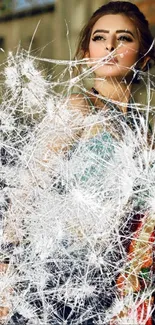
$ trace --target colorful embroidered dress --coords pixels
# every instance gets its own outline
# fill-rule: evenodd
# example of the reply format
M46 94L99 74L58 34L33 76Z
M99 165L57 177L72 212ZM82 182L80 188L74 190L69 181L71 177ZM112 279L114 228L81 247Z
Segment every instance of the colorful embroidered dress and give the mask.
M154 300L153 294L155 289L153 283L154 267L153 254L155 238L155 216L150 214L146 212L146 215L140 216L134 216L139 218L133 225L133 235L127 250L128 251L126 264L123 271L117 278L116 282L120 297L124 300L126 296L131 295L133 299L133 306L126 305L122 311L117 315L116 315L110 325L115 325L120 318L131 317L131 321L134 317L134 324L143 325L153 325L152 312L153 312Z
M155 215L148 211L140 214L135 213L132 221L130 219L130 239L127 244L125 236L122 234L124 245L126 252L126 261L121 271L116 278L116 285L119 298L122 302L123 307L113 318L110 322L110 325L127 324L126 321L131 319L131 325L152 325L154 324L152 315L154 307L154 298L155 284L153 283L154 273L154 263L153 258L155 238ZM89 134L90 140L89 138L88 145L89 149L103 156L106 161L108 158L108 154L112 155L115 145L116 138L112 140L111 132L101 132L100 135L94 136L94 131L92 131L93 137ZM111 105L110 110L117 112L117 124L119 119L120 120L134 130L135 126L134 118L138 121L140 114L136 112L133 119L133 112L128 112L127 116L120 115L120 112L115 105ZM93 172L97 174L105 171L97 170L97 166L93 167L88 171L87 169L87 174L83 180L89 179L89 175Z

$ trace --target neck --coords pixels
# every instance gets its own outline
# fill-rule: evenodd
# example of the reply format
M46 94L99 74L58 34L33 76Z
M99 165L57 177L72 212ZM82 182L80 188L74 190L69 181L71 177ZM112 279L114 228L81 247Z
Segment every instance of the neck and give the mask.
M94 85L94 87L98 92L101 96L106 97L115 101L116 101L121 110L125 112L127 106L125 105L121 105L123 102L123 104L127 104L129 101L131 90L131 84L126 84L115 79L108 79L102 80L96 79Z

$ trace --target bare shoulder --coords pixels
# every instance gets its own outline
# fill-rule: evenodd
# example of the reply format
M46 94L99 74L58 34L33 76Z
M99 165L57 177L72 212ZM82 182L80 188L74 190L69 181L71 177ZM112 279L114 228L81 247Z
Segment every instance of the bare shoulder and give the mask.
M70 96L68 100L68 109L72 110L76 110L80 111L83 115L87 114L89 109L89 105L87 99L85 95L81 93L75 93L71 95Z

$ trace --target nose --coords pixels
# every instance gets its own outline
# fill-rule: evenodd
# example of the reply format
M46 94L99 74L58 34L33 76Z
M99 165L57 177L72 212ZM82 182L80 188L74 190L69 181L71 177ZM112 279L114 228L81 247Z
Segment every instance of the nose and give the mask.
M107 45L106 46L106 50L110 52L114 51L115 49L115 47L111 44Z
M115 41L113 37L109 37L107 40L106 45L106 49L109 53L110 52L114 51L116 46Z

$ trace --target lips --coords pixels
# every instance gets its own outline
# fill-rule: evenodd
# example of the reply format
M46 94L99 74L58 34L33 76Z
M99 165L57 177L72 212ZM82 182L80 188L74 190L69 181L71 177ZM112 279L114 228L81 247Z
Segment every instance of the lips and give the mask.
M117 64L118 62L117 58L111 57L112 58L107 57L109 58L104 58L103 61L105 64Z

